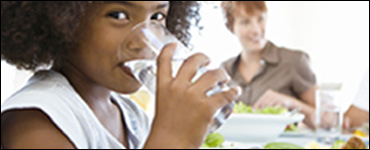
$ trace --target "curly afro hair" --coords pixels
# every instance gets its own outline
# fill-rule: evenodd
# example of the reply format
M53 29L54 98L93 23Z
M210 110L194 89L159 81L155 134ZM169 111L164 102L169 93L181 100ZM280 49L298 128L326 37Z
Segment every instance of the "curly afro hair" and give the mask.
M34 71L41 67L48 66L61 60L69 50L74 48L78 41L76 37L81 18L87 11L89 5L97 2L87 1L52 1L48 2L34 1L1 1L1 59L15 66L19 69L24 69ZM170 1L170 6L166 24L168 29L181 41L188 47L191 36L189 32L193 22L197 26L200 19L199 14L199 4L195 1Z

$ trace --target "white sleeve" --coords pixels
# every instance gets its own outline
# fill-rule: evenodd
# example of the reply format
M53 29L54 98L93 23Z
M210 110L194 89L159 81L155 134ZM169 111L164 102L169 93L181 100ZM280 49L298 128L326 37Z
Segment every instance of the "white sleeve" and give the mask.
M356 95L354 101L353 105L359 108L364 110L369 111L369 71L368 71L362 80L360 84L360 86Z

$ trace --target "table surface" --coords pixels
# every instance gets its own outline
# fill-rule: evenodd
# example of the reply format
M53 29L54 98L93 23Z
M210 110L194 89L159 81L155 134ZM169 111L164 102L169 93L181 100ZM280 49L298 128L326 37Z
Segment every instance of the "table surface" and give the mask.
M314 142L318 142L316 134L313 131L309 130L304 130L299 133L287 133L283 134L277 139L271 142L278 142L289 143L301 146L302 147L304 147L310 143ZM241 145L244 146L239 148L262 148L262 146L270 142L265 143L256 143L242 142L238 142L240 146ZM344 140L346 140L353 136L354 135L348 134L344 134L340 136L339 139ZM369 140L368 137L365 141L367 145L369 144ZM331 147L331 146L326 145L326 146ZM228 140L226 139L225 139L226 141ZM238 148L240 147L235 147Z

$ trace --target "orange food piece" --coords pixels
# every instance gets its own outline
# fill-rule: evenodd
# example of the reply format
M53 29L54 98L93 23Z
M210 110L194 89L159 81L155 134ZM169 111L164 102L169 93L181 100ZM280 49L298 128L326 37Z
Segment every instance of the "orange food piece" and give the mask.
M343 149L365 149L366 147L365 143L360 138L355 136L355 137L350 138L348 142L343 146Z

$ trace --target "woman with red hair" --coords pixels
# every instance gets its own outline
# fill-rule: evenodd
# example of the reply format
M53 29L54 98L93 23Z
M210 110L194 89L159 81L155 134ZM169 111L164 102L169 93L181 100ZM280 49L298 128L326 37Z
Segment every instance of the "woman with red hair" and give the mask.
M233 80L230 84L242 86L243 93L239 100L248 105L254 106L256 108L261 108L269 106L279 106L286 107L291 110L296 109L306 115L305 123L310 127L314 127L316 78L309 65L309 57L305 52L278 47L265 38L267 15L267 9L265 1L223 1L222 6L226 19L226 26L239 40L243 49L240 55L223 63L223 66Z

